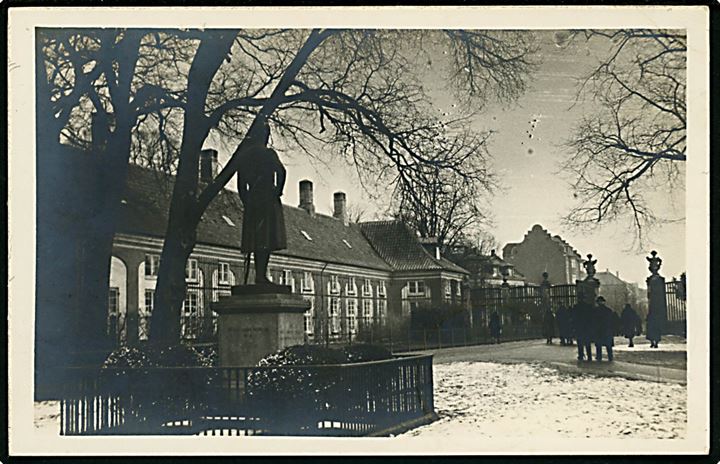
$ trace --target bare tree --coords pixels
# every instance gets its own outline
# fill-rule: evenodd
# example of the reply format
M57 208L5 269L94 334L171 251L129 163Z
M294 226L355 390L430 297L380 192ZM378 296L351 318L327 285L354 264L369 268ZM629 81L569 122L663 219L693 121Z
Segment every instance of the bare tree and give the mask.
M532 66L528 58L534 48L529 34L497 31L464 33L453 31L297 30L104 31L121 39L108 40L85 59L67 51L73 66L66 88L60 93L83 96L64 105L75 118L52 121L66 140L78 146L89 145L81 130L92 112L99 113L109 137L125 137L126 144L107 143L127 165L127 159L176 173L157 284L152 339L161 344L176 343L179 336L179 313L185 293L184 265L196 242L196 228L205 209L238 170L238 157L247 135L261 120L270 120L274 133L313 157L319 147L354 164L361 176L379 183L392 179L409 184L427 175L428 166L442 175L461 175L470 153L454 149L454 136L436 119L427 116L429 99L413 71L417 53L414 43L431 40L445 47L454 60L447 69L448 80L467 105L475 101L480 106L492 91L501 101L522 90L525 76ZM212 132L241 140L240 147L212 182L201 186L198 182L198 155ZM448 153L427 151L429 141L443 136L447 140ZM125 184L125 169L108 182L120 186ZM54 84L56 76L50 71L48 81ZM89 51L97 46L91 37Z
M609 46L606 58L581 81L578 98L590 96L593 103L592 114L588 114L580 121L567 145L572 154L561 169L573 178L572 189L578 204L565 216L566 224L577 227L591 227L629 218L629 225L641 245L648 227L668 219L656 216L647 198L649 193L657 191L671 193L678 183L682 183L686 156L686 38L683 31L634 29L612 31L596 30L582 32L587 40L605 40Z
M468 238L476 235L488 222L488 214L482 204L497 186L495 180L489 169L489 154L487 150L488 133L477 134L464 127L462 131L453 133L449 139L443 136L432 138L424 149L425 153L437 155L459 161L461 168L452 170L440 168L429 162L425 169L398 176L395 193L395 216L400 217L419 233L421 237L435 237L443 249L466 242Z

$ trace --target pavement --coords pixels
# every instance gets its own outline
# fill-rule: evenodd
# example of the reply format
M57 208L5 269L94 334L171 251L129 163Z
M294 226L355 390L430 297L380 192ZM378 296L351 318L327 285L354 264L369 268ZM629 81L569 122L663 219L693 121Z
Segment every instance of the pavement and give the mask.
M544 340L529 340L488 345L438 349L423 351L434 355L434 364L442 364L460 362L488 362L506 364L538 364L550 367L567 374L611 377L687 385L685 341L682 337L669 336L664 338L657 350L649 350L649 343L643 338L637 337L634 348L628 348L626 339L618 336L615 340L615 358L613 362L602 361L582 362L577 361L577 346L561 346L556 339L554 345L547 345Z

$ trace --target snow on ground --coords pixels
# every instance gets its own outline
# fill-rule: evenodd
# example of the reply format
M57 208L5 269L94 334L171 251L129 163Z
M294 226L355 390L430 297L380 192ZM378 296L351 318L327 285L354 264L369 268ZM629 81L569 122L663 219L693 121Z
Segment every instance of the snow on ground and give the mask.
M682 385L630 380L620 378L570 375L539 365L474 362L457 362L434 365L435 391L435 408L440 417L438 421L407 432L404 436L410 437L451 438L459 434L471 434L479 438L615 438L619 437L640 438L685 438L687 424L686 387Z
M686 343L674 343L676 342L666 343L660 342L657 348L650 348L650 343L642 343L634 342L634 347L630 348L627 344L627 340L623 339L619 344L616 337L613 349L615 351L640 351L665 352L669 351L673 352L682 351L686 351L687 347Z

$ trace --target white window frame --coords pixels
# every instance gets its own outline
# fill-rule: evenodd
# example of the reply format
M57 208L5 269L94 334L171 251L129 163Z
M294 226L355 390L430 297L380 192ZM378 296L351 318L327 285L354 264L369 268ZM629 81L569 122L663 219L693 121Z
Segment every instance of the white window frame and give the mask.
M351 296L355 296L357 295L357 291L356 278L353 276L349 276L347 284L346 282L345 291L346 295Z
M187 291L185 300L183 300L182 311L183 316L199 316L200 312L200 297L199 293L196 289L192 289ZM192 300L191 295L195 297L195 312L192 311L192 306L189 302Z
M449 279L445 281L445 296L448 297L452 297L452 283L450 279Z
M368 326L372 324L373 318L373 301L369 299L364 299L362 305L362 319L364 324Z
M148 278L156 279L157 277L160 264L160 255L154 254L145 254L145 277Z
M187 282L198 282L199 276L199 270L198 263L197 259L193 258L188 258L186 265L186 275L185 277Z
M230 267L230 263L226 262L218 262L218 283L222 285L231 285L230 279L231 271Z
M376 312L378 320L382 325L384 323L387 317L387 301L382 299L377 301L377 310Z
M285 269L281 271L279 284L281 285L290 286L292 292L295 292L295 282L292 270Z
M342 329L340 322L340 299L336 297L331 297L329 303L328 309L329 315L329 329L331 335L339 335Z
M340 288L339 278L337 275L333 274L334 275L330 275L330 278L329 293L333 295L339 295L341 287Z
M364 279L362 289L362 296L367 297L372 297L373 292L372 291L372 285L370 279Z
M409 281L407 285L408 296L425 296L425 282L422 280L417 280L415 281ZM423 287L421 292L420 287Z
M380 297L386 297L386 285L385 281L382 281L378 284L377 289L377 295Z
M351 335L357 333L358 326L357 325L357 299L346 299L346 312L348 331Z
M303 278L301 282L301 293L313 293L314 289L314 282L313 278L312 273L308 271L303 271Z
M310 302L310 307L304 314L304 331L306 335L311 336L314 334L314 297L305 297L305 300Z
M151 316L154 308L154 299L155 289L144 289L144 311L146 316ZM148 303L149 300L149 305Z

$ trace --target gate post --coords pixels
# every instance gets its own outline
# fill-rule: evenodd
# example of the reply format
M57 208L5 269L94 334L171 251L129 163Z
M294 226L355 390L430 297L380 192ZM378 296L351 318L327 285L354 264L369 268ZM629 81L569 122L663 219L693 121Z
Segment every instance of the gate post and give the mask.
M665 278L658 274L662 261L655 250L651 250L651 256L646 258L649 264L648 270L652 273L646 280L648 295L648 311L646 332L651 344L657 346L665 329L667 318L667 308Z

